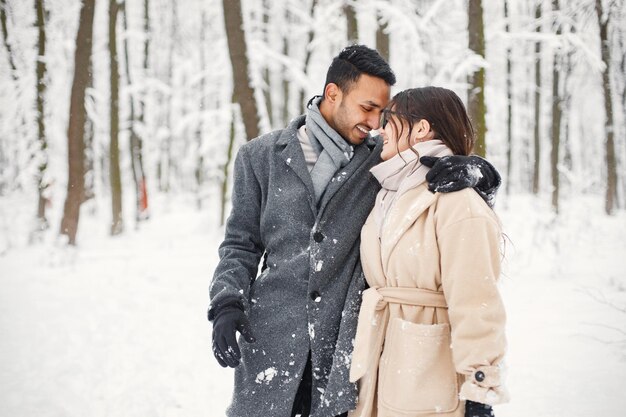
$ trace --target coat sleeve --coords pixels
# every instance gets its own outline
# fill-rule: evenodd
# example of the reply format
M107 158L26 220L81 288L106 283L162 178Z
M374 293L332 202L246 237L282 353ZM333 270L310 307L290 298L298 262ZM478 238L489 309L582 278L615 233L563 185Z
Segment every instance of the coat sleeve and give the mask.
M500 228L495 220L486 216L465 218L448 224L438 233L438 242L441 259L441 276L443 289L447 302L451 329L452 351L456 371L466 377L459 392L461 399L492 405L508 401L508 396L503 379L503 360L506 348L505 327L505 310L496 284L500 273Z
M225 238L219 248L219 262L215 270L209 291L210 298L209 321L213 318L216 310L222 306L238 304L243 308L247 308L247 301L251 282L255 279L258 269L259 262L264 250L260 233L260 223L262 194L259 182L253 170L248 152L248 148L245 144L240 149L237 155L234 166L234 180L232 192L232 209L225 228Z

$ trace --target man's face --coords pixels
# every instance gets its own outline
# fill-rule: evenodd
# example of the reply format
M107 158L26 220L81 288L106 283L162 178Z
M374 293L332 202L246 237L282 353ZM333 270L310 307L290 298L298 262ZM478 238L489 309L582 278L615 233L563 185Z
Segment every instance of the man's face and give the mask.
M346 140L353 145L361 144L366 137L369 131L379 127L379 120L381 111L389 100L390 88L383 79L362 73L346 94L337 88L335 99L330 101L331 106L328 123Z

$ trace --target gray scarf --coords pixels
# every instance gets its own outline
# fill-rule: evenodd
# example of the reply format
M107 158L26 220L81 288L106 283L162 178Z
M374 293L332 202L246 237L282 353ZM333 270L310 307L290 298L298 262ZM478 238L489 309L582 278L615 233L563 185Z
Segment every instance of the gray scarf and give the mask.
M307 113L305 122L308 136L312 146L319 156L313 168L310 172L315 192L316 201L319 202L328 184L336 171L347 165L350 161L354 153L353 147L332 128L331 128L321 114L319 108L321 97L312 100Z

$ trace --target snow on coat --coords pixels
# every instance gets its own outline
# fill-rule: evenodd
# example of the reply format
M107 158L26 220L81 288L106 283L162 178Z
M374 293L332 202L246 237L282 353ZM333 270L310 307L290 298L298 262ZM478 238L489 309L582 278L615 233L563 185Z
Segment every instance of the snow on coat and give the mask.
M228 416L289 416L310 349L313 370L312 417L335 416L355 407L356 401L356 384L349 383L349 366L364 280L359 260L360 230L374 203L379 186L368 170L380 161L381 143L368 142L355 147L353 160L333 176L317 208L312 183L297 136L297 129L305 122L302 116L293 120L286 129L273 132L252 140L241 147L236 158L231 212L226 225L225 238L219 249L220 258L210 289L211 306L239 296L248 315L256 342L249 344L241 340L242 362L236 369L233 399L227 411ZM264 253L266 268L257 276L259 262Z

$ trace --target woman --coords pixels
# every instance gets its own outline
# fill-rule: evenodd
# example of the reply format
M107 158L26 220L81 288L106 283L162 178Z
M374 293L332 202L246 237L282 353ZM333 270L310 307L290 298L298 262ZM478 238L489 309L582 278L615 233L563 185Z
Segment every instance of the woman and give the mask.
M402 91L396 95L381 114L381 131L384 141L381 163L370 170L382 186L373 209L361 232L361 259L369 289L364 292L354 349L350 380L359 382L359 401L351 416L405 417L416 416L492 416L491 405L506 401L508 396L502 384L501 366L506 344L504 332L505 312L496 285L500 270L500 250L501 232L497 216L472 188L449 194L431 193L424 179L428 169L418 161L424 156L468 155L472 150L474 139L473 130L462 102L454 92L443 88L426 87Z

